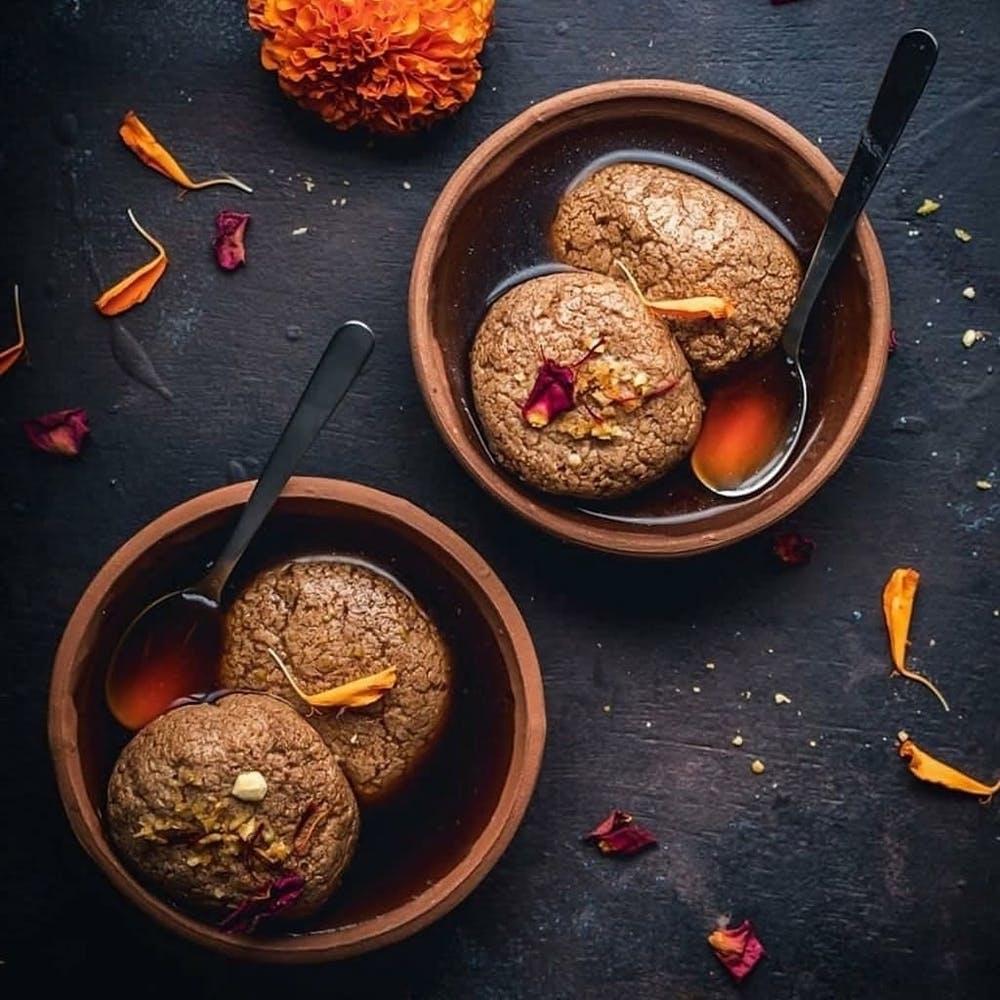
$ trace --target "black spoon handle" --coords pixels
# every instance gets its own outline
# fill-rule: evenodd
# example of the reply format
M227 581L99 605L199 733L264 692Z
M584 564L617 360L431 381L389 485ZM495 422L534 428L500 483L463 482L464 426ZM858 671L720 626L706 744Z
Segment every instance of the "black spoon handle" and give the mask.
M302 456L342 400L373 349L374 341L370 327L358 321L349 321L335 331L266 464L223 552L200 583L192 589L217 603L231 573L289 479Z
M883 79L868 120L812 257L784 331L782 344L789 357L797 356L807 321L833 265L854 227L923 91L937 58L938 46L934 36L924 29L915 29L904 34L898 42Z

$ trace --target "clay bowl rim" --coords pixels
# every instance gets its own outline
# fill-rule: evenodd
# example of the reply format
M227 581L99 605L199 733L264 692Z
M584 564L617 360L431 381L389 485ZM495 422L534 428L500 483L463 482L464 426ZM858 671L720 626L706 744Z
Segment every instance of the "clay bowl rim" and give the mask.
M88 799L77 747L78 714L74 694L79 672L76 651L116 580L158 541L212 515L231 510L246 501L254 483L239 483L203 493L168 510L129 538L101 567L80 598L68 622L55 655L48 707L48 733L60 797L76 839L118 891L162 926L195 943L233 958L285 963L321 962L345 958L394 943L424 928L458 905L486 876L508 846L523 819L540 772L546 729L543 685L539 663L526 623L506 587L485 560L451 528L405 499L354 483L314 477L292 477L281 498L329 500L375 512L405 533L421 535L432 543L439 557L484 614L499 643L514 701L513 749L496 808L466 856L441 880L400 906L367 921L337 929L270 939L230 936L183 913L142 886L122 865L106 839L100 818Z
M499 472L482 452L482 446L468 434L450 390L445 361L434 334L430 296L431 280L456 215L484 176L491 179L510 167L509 147L539 126L587 106L661 100L708 107L740 118L769 134L813 172L833 198L840 185L841 175L820 149L784 120L746 99L705 86L672 80L634 79L603 82L561 92L530 107L482 141L451 175L428 216L415 254L409 289L410 345L415 372L427 409L449 449L478 484L513 512L557 538L608 553L650 558L677 557L706 553L741 541L770 527L802 505L832 477L861 435L879 395L887 362L887 350L880 350L870 335L863 376L843 426L796 487L744 520L716 529L709 522L702 531L678 538L666 531L643 531L620 523L578 522L546 507L533 494ZM861 266L869 281L870 331L889 330L891 323L888 277L881 250L867 214L862 216L855 230Z

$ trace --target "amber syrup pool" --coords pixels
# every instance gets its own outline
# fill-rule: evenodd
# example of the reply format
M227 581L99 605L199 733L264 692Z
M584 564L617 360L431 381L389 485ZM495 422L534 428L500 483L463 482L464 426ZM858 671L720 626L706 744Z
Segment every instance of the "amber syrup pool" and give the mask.
M785 450L789 443L800 408L800 382L781 349L742 365L706 390L706 409L700 434L690 458L691 467L700 481L720 490L735 490L761 476Z
M137 730L162 713L177 699L194 694L211 692L216 686L221 648L221 612L214 604L195 594L175 593L151 606L125 635L114 657L106 682L106 696L109 710L126 729Z
M554 158L562 166L536 181L514 208L515 216L505 221L506 233L496 251L501 267L483 300L469 334L469 344L488 306L517 284L545 274L575 270L552 259L549 243L550 226L561 197L596 171L615 163L640 162L661 165L699 178L741 202L775 230L805 259L804 238L789 223L792 207L778 191L773 207L728 172L734 166L683 138L673 137L677 152L623 145L596 156L571 145ZM720 449L719 458L713 462L713 474L729 481L741 468L754 467L760 453L771 441L780 446L783 429L782 419L790 404L789 381L775 376L776 364L784 356L777 350L763 359L763 366L748 364L724 379L698 383L707 402L715 396L719 411L702 433L711 435L702 449L703 456L709 444ZM743 501L718 496L702 485L687 462L637 494L613 501L563 501L546 495L547 502L565 505L583 515L597 519L651 525L690 522L712 516L721 506L730 507ZM486 455L489 451L471 406L468 415ZM746 419L735 420L737 401L745 411ZM809 382L808 361L805 357L806 375ZM520 244L510 234L522 236Z

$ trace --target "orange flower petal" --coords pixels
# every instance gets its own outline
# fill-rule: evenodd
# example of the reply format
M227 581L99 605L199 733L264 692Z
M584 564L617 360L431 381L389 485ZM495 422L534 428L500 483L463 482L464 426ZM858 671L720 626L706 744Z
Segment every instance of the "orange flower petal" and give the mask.
M126 114L118 133L126 145L148 166L189 190L193 190L223 184L237 187L251 194L252 189L234 178L226 176L199 182L192 181L173 157L158 141L155 136L131 109Z
M165 248L138 223L130 208L127 215L138 232L158 251L156 257L124 278L118 283L103 293L95 302L98 311L107 316L117 315L144 301L165 271L168 261Z
M14 284L14 293L15 320L18 333L18 339L16 343L0 352L0 375L9 371L22 356L26 358L26 347L25 334L23 326L20 307L18 286Z
M727 319L734 313L734 306L729 300L716 296L699 296L685 299L667 300L651 300L641 291L635 278L623 261L615 259L615 263L624 274L632 287L643 303L651 312L664 318L693 320L709 318L716 319Z

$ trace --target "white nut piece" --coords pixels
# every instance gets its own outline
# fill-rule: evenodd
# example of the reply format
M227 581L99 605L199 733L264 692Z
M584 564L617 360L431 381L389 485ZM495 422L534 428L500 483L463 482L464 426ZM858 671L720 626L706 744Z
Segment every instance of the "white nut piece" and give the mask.
M267 792L267 781L259 771L247 771L239 774L235 780L231 792L232 796L242 801L249 802L259 802L263 800Z

